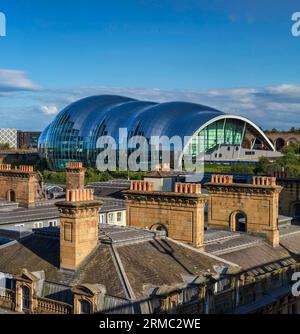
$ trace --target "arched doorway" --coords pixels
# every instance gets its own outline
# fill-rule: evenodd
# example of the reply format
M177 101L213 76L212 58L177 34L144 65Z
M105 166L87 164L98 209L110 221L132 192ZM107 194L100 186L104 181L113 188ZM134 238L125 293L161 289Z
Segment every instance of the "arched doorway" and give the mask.
M9 190L7 193L7 201L12 202L16 202L16 195L14 191L13 190Z
M160 231L165 232L165 234L168 238L168 231L165 225L161 224L154 224L150 229L150 230L155 231Z
M26 286L22 286L21 290L22 294L22 312L26 313L30 313L30 289Z
M239 211L232 213L230 220L231 229L232 231L241 232L247 232L247 218L246 214L240 211Z
M276 140L275 147L277 151L281 151L284 146L285 146L285 142L284 139L280 138L279 138Z
M81 300L80 303L80 314L89 314L93 313L91 311L91 303L89 301L85 300Z

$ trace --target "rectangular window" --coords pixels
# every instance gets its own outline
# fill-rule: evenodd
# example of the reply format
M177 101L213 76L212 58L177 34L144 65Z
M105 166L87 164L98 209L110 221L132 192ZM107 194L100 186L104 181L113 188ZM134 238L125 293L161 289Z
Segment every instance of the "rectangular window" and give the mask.
M58 226L57 220L53 220L55 221L49 221L49 225L50 227L54 227Z
M117 212L117 222L121 222L122 220L122 212Z
M108 216L108 221L110 224L113 223L114 219L114 214L113 213L109 213Z
M65 223L64 226L64 240L67 241L72 242L72 225L69 223Z
M34 228L38 229L39 228L43 228L43 222L37 222L35 223L34 224Z
M100 217L100 224L106 224L105 214L101 214Z

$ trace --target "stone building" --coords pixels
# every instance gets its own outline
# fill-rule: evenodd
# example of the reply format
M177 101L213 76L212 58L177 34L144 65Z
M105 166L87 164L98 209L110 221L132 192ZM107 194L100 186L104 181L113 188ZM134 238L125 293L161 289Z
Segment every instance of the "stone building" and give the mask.
M63 226L37 230L12 242L4 243L0 248L0 307L22 313L44 313L67 314L99 313L112 314L118 313L169 314L236 313L300 313L300 302L292 293L292 275L300 270L300 226L287 223L275 223L272 214L276 214L280 188L274 184L274 179L264 178L254 180L253 184L247 186L249 192L240 191L239 185L232 183L230 177L213 178L208 185L209 195L202 195L199 185L176 183L171 192L154 191L151 182L132 182L131 189L124 192L127 199L128 210L135 214L128 216L130 227L102 226L98 230L100 202L94 199L90 189L68 189L66 201L58 203ZM204 201L219 197L224 191L238 210L246 213L247 219L240 217L232 224L225 211L218 223L211 219L208 228L204 224ZM259 220L258 213L265 215L266 209L269 213L269 229L264 219L260 225L250 221L253 214ZM280 242L271 242L268 232L276 230ZM249 202L258 209L253 211L247 209ZM246 225L245 230L236 228L237 224ZM224 206L214 206L214 210L224 210ZM255 202L256 195L265 197ZM159 225L150 227L150 223Z
M241 184L233 183L233 176L219 175L214 175L210 183L206 183L205 186L209 194L208 224L210 228L253 233L258 233L264 235L271 245L275 247L279 246L278 208L279 196L282 188L276 184L276 178L268 177L253 177L253 184Z
M290 216L299 221L300 219L300 179L292 178L282 173L277 180L277 182L283 189L280 195L279 202L279 211L285 215Z
M175 186L176 188L174 192L153 191L154 183L143 181L133 181L130 191L124 191L127 207L127 225L132 227L145 228L152 230L164 230L171 239L182 241L199 248L203 247L204 233L204 207L207 200L207 196L201 194L200 185L185 183L177 183Z
M11 165L5 164L0 164L0 200L5 200L11 202L17 202L22 205L28 207L35 206L36 201L41 200L47 198L43 190L43 179L41 175L38 171L34 171L32 166L20 166L13 169Z

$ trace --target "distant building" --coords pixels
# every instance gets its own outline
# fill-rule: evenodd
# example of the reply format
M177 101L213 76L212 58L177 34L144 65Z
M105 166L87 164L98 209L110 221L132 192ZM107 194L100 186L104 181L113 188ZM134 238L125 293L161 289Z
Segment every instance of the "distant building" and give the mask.
M95 167L98 154L100 153L97 143L100 137L111 136L116 142L116 150L119 151L119 129L127 129L128 139L138 136L143 136L149 144L152 137L180 138L183 144L186 138L190 139L183 150L185 155L194 159L204 151L206 161L234 161L238 160L251 161L257 161L260 156L279 156L271 142L261 129L247 118L235 115L230 115L209 107L193 103L179 102L160 103L135 100L127 97L107 95L89 97L76 102L67 107L56 116L52 123L45 128L39 139L39 151L47 160L52 169L64 169L67 163L74 160L83 162L86 167ZM171 168L182 159L182 155L175 161L177 155L174 148L171 148L171 160L169 164ZM157 167L165 165L160 156Z
M281 151L284 147L292 144L296 144L300 143L300 133L299 131L291 132L282 132L276 131L278 132L268 131L270 132L265 132L265 133L276 149L277 151Z
M17 129L11 128L0 128L0 144L8 144L9 146L10 147L8 148L17 149L18 145L18 133Z
M26 148L37 149L38 145L38 141L41 134L41 132L37 131L18 131L18 148Z

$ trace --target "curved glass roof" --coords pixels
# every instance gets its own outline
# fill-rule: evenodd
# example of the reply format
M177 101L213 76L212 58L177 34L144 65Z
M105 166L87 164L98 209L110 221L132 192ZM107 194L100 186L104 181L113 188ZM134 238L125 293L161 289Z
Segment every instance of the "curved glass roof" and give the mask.
M152 136L166 136L170 138L174 136L179 136L183 139L188 136L192 136L207 123L216 118L223 117L227 117L225 113L209 107L198 104L185 102L176 102L158 103L145 101L141 101L126 97L111 95L102 95L85 98L75 102L61 111L50 125L45 129L40 138L39 143L40 150L45 153L49 163L54 168L64 168L63 164L68 161L73 160L78 160L83 161L88 165L94 165L96 158L96 146L97 140L100 136L107 135L111 136L118 142L119 128L127 128L128 136L142 135L148 139Z

